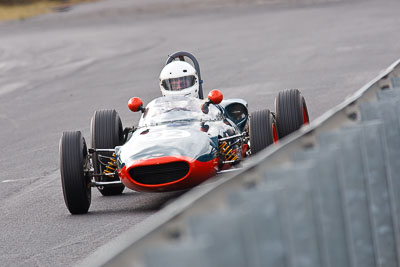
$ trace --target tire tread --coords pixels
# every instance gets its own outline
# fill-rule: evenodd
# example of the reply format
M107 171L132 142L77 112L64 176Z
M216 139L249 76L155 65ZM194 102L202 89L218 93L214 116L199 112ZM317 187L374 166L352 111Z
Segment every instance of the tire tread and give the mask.
M273 143L273 133L272 128L273 118L271 113L269 109L266 109L253 112L250 117L250 138L251 154L255 154L265 148L269 145Z
M308 116L307 108L304 97L302 97L298 89L292 89L279 92L277 97L275 101L276 117L278 134L279 134L280 139L292 133L300 128L304 124L303 109L305 107Z
M84 159L84 151L86 148L85 142L80 132L64 132L60 141L60 167L62 184L65 203L71 214L80 214L87 213L91 202L91 198L90 189L87 188L89 182L87 176L86 178L83 171Z
M120 118L118 114L115 110L106 109L104 110L99 110L95 112L92 118L91 133L91 144L93 148L98 149L112 149L119 145L122 145L122 123ZM110 186L105 186L101 188L98 188L101 194L105 196L116 195L121 194L125 187L124 185L114 185ZM101 170L100 164L97 161L97 155L95 152L93 164L96 172L98 174ZM112 156L112 153L101 153L107 156ZM118 180L118 177L114 177L115 178L110 180Z

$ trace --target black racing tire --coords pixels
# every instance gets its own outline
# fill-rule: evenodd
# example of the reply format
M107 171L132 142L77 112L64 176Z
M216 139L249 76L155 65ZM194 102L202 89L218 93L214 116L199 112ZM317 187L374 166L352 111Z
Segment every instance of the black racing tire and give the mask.
M263 110L257 111L251 113L249 124L250 142L250 147L252 156L255 154L277 141L278 137L275 124L274 118L271 112L267 108Z
M84 170L88 163L88 159L87 157L88 153L86 143L80 131L75 132L64 132L62 135L59 146L60 164L61 179L65 203L71 214L83 214L87 213L91 203L91 190L90 179Z
M92 118L91 125L91 144L92 148L99 149L113 149L117 146L122 145L124 141L124 137L122 123L120 118L118 114L115 110L99 110L94 113ZM115 185L109 185L98 187L98 189L103 196L118 195L122 193L125 187L123 184L117 184ZM97 153L93 153L93 162L95 173L103 173L104 167L98 160ZM117 181L120 179L116 173L115 177L107 177L107 180L103 181ZM101 155L108 156L112 156L113 152L101 152Z
M304 124L309 123L309 118L307 106L304 98L301 94L299 90L295 89L291 89L289 90L281 91L275 99L275 103L276 119L278 134L280 138L282 138L292 133L300 128Z

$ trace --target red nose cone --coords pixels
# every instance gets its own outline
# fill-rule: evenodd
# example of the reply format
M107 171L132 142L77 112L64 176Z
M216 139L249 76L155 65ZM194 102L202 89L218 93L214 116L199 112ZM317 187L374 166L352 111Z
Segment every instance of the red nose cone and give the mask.
M130 99L128 103L128 106L131 111L136 112L140 110L140 109L143 105L143 103L141 99L137 97L134 97Z
M215 89L213 90L208 94L208 98L213 104L217 104L221 103L221 102L223 99L223 95L219 90Z

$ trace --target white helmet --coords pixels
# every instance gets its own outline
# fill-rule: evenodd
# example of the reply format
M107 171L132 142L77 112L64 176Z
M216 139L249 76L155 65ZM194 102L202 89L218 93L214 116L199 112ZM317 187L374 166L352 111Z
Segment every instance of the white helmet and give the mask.
M166 65L161 72L159 77L160 81L160 88L163 96L172 96L176 95L196 97L199 98L199 85L198 76L196 71L194 67L188 63L183 61L173 61Z

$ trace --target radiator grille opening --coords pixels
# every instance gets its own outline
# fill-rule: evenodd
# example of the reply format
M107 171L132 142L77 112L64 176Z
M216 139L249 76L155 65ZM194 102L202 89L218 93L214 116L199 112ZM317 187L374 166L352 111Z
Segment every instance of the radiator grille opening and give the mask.
M177 162L173 162L162 164L142 166L134 167L129 170L129 173L132 179L136 181L141 184L154 185L172 182L180 179L187 175L189 171L189 165L187 162L179 161Z

